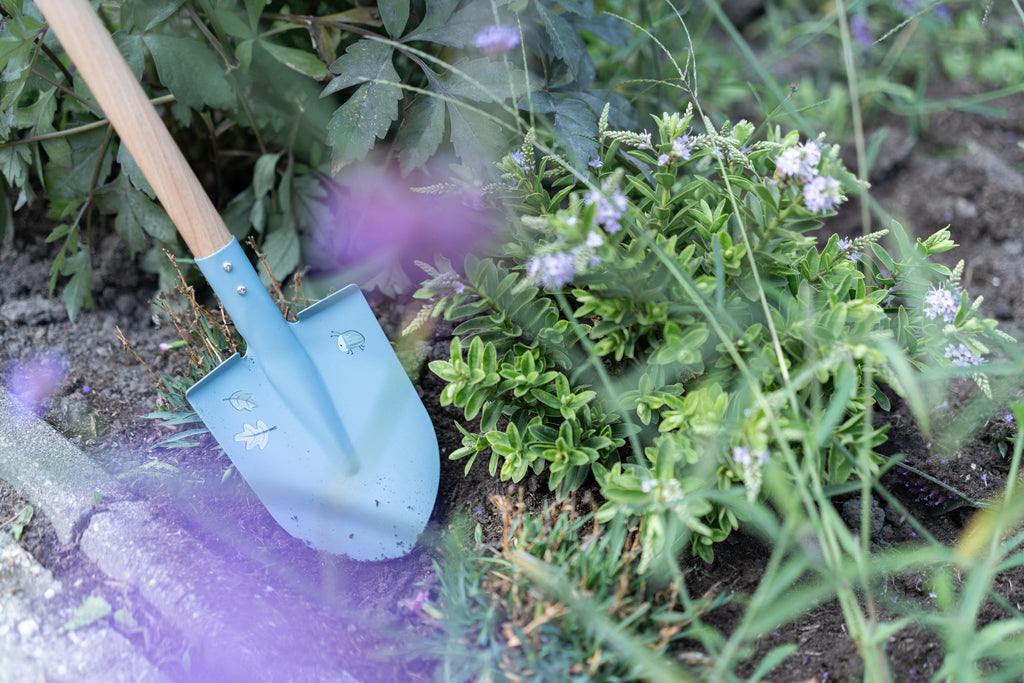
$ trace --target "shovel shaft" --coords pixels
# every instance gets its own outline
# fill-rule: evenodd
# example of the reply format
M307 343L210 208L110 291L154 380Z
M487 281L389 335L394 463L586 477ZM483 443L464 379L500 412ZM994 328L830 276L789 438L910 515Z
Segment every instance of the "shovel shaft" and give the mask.
M36 0L37 5L56 34L116 131L149 182L195 258L203 258L216 252L233 239L220 216L125 61L87 0Z

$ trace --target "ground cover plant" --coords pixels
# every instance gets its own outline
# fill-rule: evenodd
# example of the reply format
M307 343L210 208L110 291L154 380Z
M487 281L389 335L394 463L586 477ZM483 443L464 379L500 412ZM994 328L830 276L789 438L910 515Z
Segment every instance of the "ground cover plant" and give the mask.
M1021 366L1017 343L980 312L982 302L963 287L964 264L942 265L955 248L956 226L905 226L873 211L867 177L885 138L865 139L863 116L898 112L912 129L936 102L927 93L932 67L992 84L988 93L943 105L984 109L988 98L1014 91L1021 23L993 22L985 3L840 2L819 11L780 1L741 21L717 4L434 1L326 8L319 3L104 3L107 20L182 139L205 165L236 237L254 234L268 280L287 277L316 255L302 252L346 184L345 172L374 149L406 175L373 175L394 194L417 186L416 202L456 200L472 216L498 214L504 230L474 255L417 253L425 279L415 295L424 305L406 327L423 335L439 317L455 324L449 355L426 368L445 383L439 402L460 408L462 444L450 457L512 484L542 480L549 501L533 510L514 495L473 502L451 528L436 563L437 583L408 606L433 632L406 655L432 657L441 680L772 680L772 670L795 652L794 644L764 645L781 627L834 598L870 680L915 679L917 672L893 671L886 650L889 639L915 623L932 632L945 653L934 680L1017 679L1024 616L992 588L997 576L1020 565L1019 419L1012 378ZM51 239L66 245L51 270L71 313L89 302L90 221L105 211L133 251L153 249L147 262L177 277L161 250L180 253L165 217L98 120L27 1L5 4L4 175L17 207L42 189L62 223ZM990 502L964 494L931 462L907 462L890 444L885 414L905 409L927 437L957 439L936 407L951 392L977 397L954 427L968 432L992 417L1001 422L1006 488ZM771 548L758 589L749 595L692 590L686 567L715 561L716 549L737 538ZM162 391L183 424L191 420L181 393L231 342L216 313L186 318L171 304L166 310L197 351L188 378L167 379ZM957 545L940 545L916 517L916 504L985 506ZM753 51L767 37L767 55L798 53L792 35L832 55L791 81ZM872 544L877 500L903 513L906 542L881 549ZM390 262L372 285L393 294L415 276L408 263ZM860 234L834 234L830 220L851 199L861 204ZM212 77L199 85L170 63L171 48ZM486 513L501 519L493 536L472 522ZM742 613L724 629L714 615L732 605ZM200 437L202 429L179 434L178 446ZM931 51L941 37L958 49Z

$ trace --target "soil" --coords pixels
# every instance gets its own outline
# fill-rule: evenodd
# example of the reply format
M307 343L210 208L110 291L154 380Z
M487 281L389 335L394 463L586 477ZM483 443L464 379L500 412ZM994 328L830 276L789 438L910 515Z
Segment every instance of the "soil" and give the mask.
M339 666L360 681L431 680L435 664L428 658L380 657L391 648L415 642L431 627L407 607L421 591L437 597L433 565L439 554L433 543L458 509L490 509L489 494L509 494L509 485L490 479L482 462L464 477L462 463L451 463L445 457L460 445L459 412L439 407L440 381L425 370L417 380L438 435L442 458L441 491L423 543L407 557L389 562L358 563L315 553L279 529L236 473L225 477L229 464L208 441L197 448L167 449L156 445L173 431L144 416L158 409L155 379L118 339L118 328L153 372L170 375L182 369L184 357L159 348L175 334L154 316L155 277L145 274L115 235L97 237L94 258L95 308L70 322L61 303L48 297L49 270L55 247L44 240L50 226L36 206L16 214L16 228L0 249L0 347L3 359L2 380L10 387L18 368L32 362L57 368L41 413L126 485L127 499L148 501L155 515L197 538L246 573L257 574L282 595L302 595L323 605L323 618L343 629L354 623L370 625L371 635L339 649ZM948 224L961 247L943 256L950 267L965 259L964 288L973 296L984 295L981 311L1011 329L1024 323L1024 269L1020 266L1024 243L1024 150L1014 143L1024 139L1024 97L992 103L1007 110L1004 118L954 111L933 115L915 138L904 120L877 121L873 132L885 131L887 141L871 175L872 197L922 237ZM935 405L938 422L954 424L945 439L922 437L902 407L882 416L893 427L886 452L906 454L915 464L959 488L968 498L928 506L917 500L929 494L919 479L890 476L886 482L906 511L880 498L872 503L872 543L883 546L914 541L907 511L941 542L954 544L973 510L969 502L991 497L1005 479L1007 461L997 447L1011 428L995 410L967 422L972 389L955 385L946 405ZM67 587L63 599L74 605L91 592L103 594L116 609L129 603L146 632L128 634L171 679L186 680L198 672L188 668L189 643L139 597L110 586L106 578L75 546L61 548L43 514L36 514L20 542ZM787 641L798 650L771 673L772 681L859 680L864 669L835 603L823 605L781 628L759 646L759 654ZM718 547L713 565L682 557L692 595L711 591L749 596L757 586L770 549L737 533ZM942 662L942 643L924 629L908 628L891 637L885 648L898 681L928 680ZM860 234L858 202L852 201L826 225L824 233ZM414 302L377 300L384 330L392 337ZM1024 569L1008 572L994 589L1012 605L1023 601ZM0 518L6 530L25 503L12 488L0 484ZM709 623L728 632L742 613L742 600L735 599L705 617ZM892 599L927 599L913 577L893 579ZM451 328L440 324L434 331L426 360L446 356ZM859 500L836 501L850 524L859 524ZM527 504L540 506L545 485L527 481ZM492 537L501 529L497 517L487 512L484 533ZM996 388L1009 398L1022 387L1009 382ZM991 604L981 618L998 619L1002 612ZM286 628L307 628L299 617Z

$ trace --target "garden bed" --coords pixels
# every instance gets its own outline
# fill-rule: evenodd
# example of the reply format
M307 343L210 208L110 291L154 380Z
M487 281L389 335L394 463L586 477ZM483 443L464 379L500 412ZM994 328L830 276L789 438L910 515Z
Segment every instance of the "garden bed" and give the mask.
M132 215L156 211L126 170L100 192L98 206L107 213L120 213L116 235L113 223L102 218L89 225L91 252L91 282L84 283L78 233L55 231L40 200L14 214L13 236L8 234L0 247L0 379L16 393L31 387L29 401L39 401L43 417L78 445L124 486L116 498L96 501L96 512L116 509L122 503L142 503L150 518L176 538L185 535L204 552L184 555L169 550L165 560L183 574L224 573L216 587L225 603L252 597L235 593L255 581L266 587L260 597L280 614L279 633L288 633L280 643L266 645L283 668L301 669L309 652L317 651L317 660L357 680L462 680L484 671L504 670L512 680L601 677L612 671L633 678L677 680L682 671L722 678L713 667L725 666L740 679L779 681L870 679L882 665L898 681L930 680L946 666L949 672L972 671L989 667L996 672L993 656L1006 661L1014 653L980 637L985 626L1003 619L1024 623L1024 571L1015 561L1015 546L1005 550L1006 563L980 589L974 578L990 568L984 563L999 555L994 540L987 556L973 540L992 532L993 518L979 513L1005 490L1012 462L1017 427L1010 408L1024 396L1024 381L1020 379L1020 358L1001 363L996 352L982 370L992 368L988 380L994 399L984 400L980 385L956 367L924 368L922 376L931 373L924 405L915 406L928 416L931 427L920 428L912 410L889 387L874 394L881 401L869 413L873 422L857 424L860 394L831 411L831 396L811 397L822 402L813 418L833 419L837 433L840 413L853 415L844 441L824 433L828 444L821 450L835 454L848 448L841 473L823 466L812 481L830 485L796 514L779 494L779 479L764 488L773 496L766 505L744 507L739 488L761 486L761 470L748 468L753 453L769 458L768 444L778 453L799 446L815 430L802 424L803 436L784 438L777 422L741 438L762 439L763 452L754 443L717 435L703 461L721 461L700 472L721 489L707 495L734 511L754 512L735 531L720 515L715 529L691 527L681 547L672 548L673 539L637 529L635 516L619 528L627 504L609 513L601 493L616 492L588 476L580 487L557 501L547 484L557 458L536 461L541 474L516 470L517 484L488 474L487 453L466 471L465 460L450 461L449 456L467 445L457 423L475 430L481 418L466 421L461 410L442 397L447 384L428 366L454 377L459 373L447 360L456 322L433 319L424 328L421 346L413 345L411 374L435 426L441 453L441 483L434 511L419 544L407 557L387 562L356 562L315 552L280 529L207 434L196 445L169 444L177 430L145 416L163 408L152 373L172 376L185 368L185 356L175 345L175 330L161 321L152 303L159 281L142 268L144 258L130 254L122 237L141 247L160 235L159 225L144 229ZM845 304L863 295L851 295L856 276L889 277L882 257L861 259L871 247L864 240L856 250L848 245L869 231L895 227L874 208L872 225L865 227L851 176L843 189L852 199L840 206L838 183L825 173L838 172L839 165L826 151L819 169L816 155L809 174L786 170L781 151L797 152L796 139L782 141L772 131L752 137L731 137L728 126L720 132L704 130L699 118L675 127L659 121L661 138L608 131L603 118L600 134L595 110L582 128L565 128L590 100L588 48L602 70L626 61L628 69L647 69L645 59L661 58L651 42L630 43L631 33L606 17L592 23L586 8L542 14L547 30L528 36L553 63L577 64L570 80L578 91L561 92L565 100L547 99L551 88L539 87L530 106L552 107L555 137L565 144L564 151L584 163L587 155L607 153L606 166L620 165L633 176L623 191L632 193L633 213L627 215L625 195L619 194L622 176L601 167L596 158L577 177L593 184L589 194L578 184L576 200L540 208L543 218L523 222L526 248L520 243L503 253L516 277L534 279L548 312L558 319L556 291L581 274L580 290L597 283L585 321L593 331L616 312L601 296L621 252L641 259L651 270L661 266L654 256L654 240L641 248L642 237L649 239L644 229L656 223L684 243L700 244L705 253L677 258L709 291L715 291L719 312L725 312L730 288L760 290L763 312L768 313L765 291L758 280L755 288L743 276L756 257L769 273L783 251L771 255L771 230L799 225L787 239L836 206L839 213L823 218L823 227L813 235L824 249L830 237L837 233L847 246L835 247L819 273L817 252L806 281L798 271L786 276L784 267L772 272L791 301L784 301L779 310L817 287L837 286L834 293ZM1000 322L1000 329L1021 339L1024 328L1024 98L1020 94L994 99L987 96L990 90L967 78L951 81L917 72L918 83L928 82L913 107L883 91L865 91L865 107L881 102L883 112L870 120L866 143L873 160L870 170L871 198L889 216L896 218L911 236L923 239L949 225L950 237L961 246L931 259L953 270L959 260L965 261L963 273L953 277L947 290L943 277L930 293L953 295L969 302L984 298L977 313ZM357 92L389 114L379 102L395 94L387 91L391 71L383 79L349 77L345 68L357 70L378 64L412 70L401 77L417 84L418 70L432 74L414 50L400 40L438 43L432 46L447 55L446 39L467 47L481 18L468 12L452 37L430 27L455 10L458 3L437 3L423 18L393 8L400 5L381 2L387 16L365 19L373 27L398 41L389 48L387 42L366 39L366 29L352 31L344 45L316 43L317 54L305 52L297 62L296 55L306 46L306 25L295 15L260 14L263 8L246 2L250 24L278 25L304 39L274 45L254 72L276 89L281 82L296 86L296 90L260 92L268 101L253 101L254 111L245 112L254 131L277 131L277 100L300 102L297 108L315 110L313 104L332 94L330 102L352 116L344 95L358 102ZM738 95L727 81L705 98L717 126L720 111L744 111L753 122L768 115L772 122L796 120L805 109L840 127L845 123L847 93L827 83L810 83L818 73L813 44L773 61L778 49L770 29L782 21L758 2L742 3L744 9L731 17L745 31L750 43L719 27L728 26L711 8L703 18L712 45L693 45L674 20L658 27L658 38L700 56L702 66L685 85L696 91L696 81L739 72L720 47L731 39L763 54L762 62L772 64L775 79L794 82L787 96L774 80L763 78L764 90L781 108L771 114L751 106L746 88ZM90 595L132 612L137 625L123 632L159 668L175 681L232 672L228 659L209 649L204 654L195 650L201 640L168 624L159 609L122 581L123 577L109 576L82 553L78 540L62 547L41 511L25 526L19 542L66 586L54 608L68 610ZM302 211L317 202L321 170L307 168L296 177L295 159L320 158L321 149L311 151L295 136L260 155L212 149L209 156L215 159L202 180L217 191L235 230L253 228L274 248L275 263L295 269L299 258L282 246L281 236L298 235L306 227L295 224L295 212L282 208L303 204ZM526 341L526 346L549 347L537 352L537 362L559 370L550 375L569 382L589 381L603 373L627 372L630 358L646 358L679 374L660 388L656 413L673 398L702 392L712 382L702 385L694 379L704 372L704 360L676 338L673 350L666 338L688 324L720 378L742 365L740 352L731 357L707 341L710 315L677 310L647 330L615 329L597 343L608 343L594 373L583 381L581 369L549 352L554 333L546 341L536 336L537 328L515 333L482 324L471 329L488 333L511 349L514 341ZM441 137L451 123L452 151L464 160L472 151L468 134L488 129L453 101L435 109L403 100L402 126L393 126L391 139L403 165L421 163L433 154L422 141ZM918 344L916 360L927 359L928 334L941 344L964 332L964 339L975 341L972 313L957 314L960 301L952 302L952 310L926 310L923 283L930 286L941 269L931 267L917 282L906 273L894 277L884 316L905 305L916 319L903 325L904 340ZM211 53L203 62L214 83L208 91L194 92L178 72L167 38L156 31L131 44L140 51L148 50L161 76L148 87L165 87L180 99L192 97L194 109L230 110L232 89L240 83L223 80L217 57ZM337 191L334 220L363 199L396 211L394 222L409 232L420 220L431 224L420 232L430 231L437 220L423 219L406 195L390 204L388 192L399 192L391 175L363 174L361 180L342 173L340 183L354 182L357 190ZM744 260L740 242L748 237L733 189L714 211L736 212L738 229L712 216L698 230L698 204L687 204L688 196L722 198L716 185L727 175L722 150L736 153L728 161L730 178L744 184L746 216L757 218L761 253ZM474 35L486 38L460 65L487 83L505 89L503 78L491 79L497 61L507 51L519 45L520 35L509 27L491 27ZM521 189L535 183L529 200L524 192L513 222L549 200L559 183L540 178L528 156L535 152L532 142L502 160L505 179L517 178ZM325 126L336 170L365 155L377 138L389 133L385 125L380 131L364 126L359 136L340 135L334 119L317 119L315 125L297 115L293 134L301 125ZM598 478L612 469L614 459L632 457L625 446L616 453L612 446L627 433L616 415L609 418L617 431L601 422L607 414L585 419ZM560 437L558 400L569 394L582 412L592 392L576 386L550 393L554 380L525 388L527 400L548 422L531 436L536 443L545 426ZM422 302L409 296L367 292L372 306L392 341L418 314ZM886 361L863 361L872 350L866 336L857 339L863 356L844 358L818 372L825 375L813 388L830 391L840 386L840 369L855 374L846 388L859 386L865 366L867 377ZM71 323L63 305L48 296L51 262L66 258L75 263L64 275L71 275L74 288L65 281L74 308L83 301L90 284L95 306ZM873 449L885 459L885 471L867 497L855 477L847 477L861 465L853 451L865 452L871 427L888 429L885 442ZM899 40L872 42L856 31L865 25L850 24L862 51L857 69L885 68L891 54L897 62L918 24L899 36ZM242 15L210 19L190 7L181 10L184 26L203 26L203 21L228 21L229 31L218 31L218 39L241 53L248 42L249 60L254 58ZM497 401L483 411L484 431L499 444L517 418L526 423L518 405ZM683 497L679 479L690 471L682 467L640 480L632 493L654 493L645 504L662 505L662 487L677 486L669 506ZM837 523L854 533L839 552L839 541L826 539L828 522L815 527L817 535L795 520L801 515L812 517L816 506L838 511ZM771 391L803 391L792 387L778 339L776 352L758 371L764 371L764 386ZM468 289L480 290L470 275L452 272L435 278L436 296L455 298ZM925 15L913 3L899 3L878 12L901 12L921 22L922 32L945 26L941 12ZM25 503L19 492L0 483L0 519L12 524ZM457 179L459 202L474 211L486 202L475 181L464 173ZM631 95L644 104L679 99L679 91L669 88L666 80ZM359 253L347 255L354 261L374 255L376 230L341 238ZM241 148L252 143L244 126L222 125L212 144L238 144ZM727 537L713 546L713 562L689 552L694 536L710 538L718 530ZM957 651L965 660L950 662L947 648L961 628L963 642L976 638L991 656L975 656L972 643ZM790 336L787 354L806 341L808 349L826 336L806 340L793 331L815 326L802 319L781 329ZM844 165L856 170L855 143L829 130L829 141L841 143ZM972 348L947 346L945 360L983 364ZM247 623L237 615L228 620L232 637L244 639L260 627ZM647 554L655 540L678 562L652 566ZM142 36L146 20L156 23L166 18L126 15L128 30ZM183 122L195 121L178 109L179 138L203 146ZM855 643L851 623L868 624L873 644ZM78 139L85 151L101 143L100 136L89 128ZM847 309L831 333L839 345L854 326L845 327ZM374 273L378 285L401 288L394 272ZM447 89L448 74L422 83L429 92ZM96 188L80 178L68 177L91 201ZM330 235L314 257L314 269L334 244ZM793 11L806 26L819 20L797 5ZM624 338L633 345L616 359L612 342ZM658 424L657 419L643 438L655 437L674 428ZM806 194L813 177L832 194ZM929 549L956 549L929 565ZM760 319L762 310L740 312L745 325ZM444 246L458 250L465 236L452 233ZM601 40L584 44L577 30L596 32ZM561 328L557 344L570 347L577 341ZM181 30L190 40L201 34L169 22L168 32ZM461 96L476 103L480 93L465 85ZM208 52L204 39L190 43L197 55ZM754 381L726 386L761 391ZM423 247L422 234L398 236ZM650 657L647 644L666 653L663 658ZM611 118L626 117L617 100ZM240 663L236 675L258 674ZM958 66L944 54L946 74ZM207 151L187 148L190 157L204 157ZM806 358L790 356L793 367L801 367ZM392 46L407 60L393 63ZM586 279L597 266L609 268L602 274ZM54 70L54 78L70 78L69 71ZM592 231L574 234L577 221ZM641 413L639 399L625 411ZM678 404L662 413L686 413ZM209 560L209 567L196 566L197 556ZM652 72L644 75L670 80L677 78ZM637 84L623 78L623 93ZM424 133L418 140L407 133L411 128ZM511 448L504 462L522 455ZM983 76L985 65L967 64ZM796 258L801 248L786 252L785 258ZM744 424L742 420L716 423L716 426ZM615 624L630 623L631 629L620 631ZM851 610L867 616L851 621ZM332 74L323 69L337 58ZM868 88L878 85L865 78L861 84ZM599 195L596 181L608 182ZM791 552L774 552L787 543ZM146 264L151 272L155 249ZM866 22L864 13L849 18ZM958 28L966 36L973 25ZM850 271L850 280L842 282L842 273ZM849 568L836 559L849 557ZM811 138L799 148L806 154ZM505 289L519 296L525 289ZM618 223L633 220L629 230ZM75 103L66 105L78 117ZM940 322L955 324L943 331Z
M407 645L434 628L416 602L438 597L432 563L438 556L437 541L460 510L481 523L484 540L498 545L502 520L489 497L517 497L516 486L487 477L483 461L464 478L461 464L444 461L437 505L422 546L402 560L361 564L317 555L279 529L236 475L221 479L229 463L214 456L215 448L169 449L153 448L169 431L142 416L156 409L157 393L151 376L117 340L117 327L152 368L163 374L181 366L181 357L160 350L160 344L174 341L171 329L155 326L150 305L156 282L125 265L130 259L116 238L105 240L96 257L96 311L83 313L76 324L69 323L60 304L46 300L49 247L41 241L47 232L22 213L12 241L9 237L2 251L4 321L0 340L7 359L5 381L12 381L12 361L24 361L43 351L64 365L67 375L53 386L45 417L125 483L132 497L149 501L153 511L227 557L238 557L239 571L260 571L270 583L308 594L330 589L340 620L353 610L386 626L396 645ZM1024 244L1020 207L1024 205L1024 179L1016 170L1024 160L1024 150L1005 143L1024 134L1020 118L995 119L959 113L934 117L925 135L874 177L873 195L894 213L907 215L924 233L949 222L954 240L963 245L950 256L968 261L963 286L973 294L985 294L982 311L1010 326L1024 321L1019 260ZM837 604L827 603L776 629L763 651L787 641L798 647L769 678L778 681L818 679L828 671L832 680L855 680L863 669ZM754 538L736 534L718 548L713 565L691 557L683 560L691 593L734 597L706 617L707 622L728 631L742 611L742 597L756 591L769 551ZM978 437L959 447L942 473L949 484L981 500L1000 491L1008 460L996 449L1007 427L994 419L982 422ZM44 520L30 525L22 543L60 578L78 585L69 600L92 590L117 603L117 594L105 588L107 577L45 533ZM922 628L907 628L890 637L886 647L893 669L905 680L928 680L944 656L939 641ZM967 505L948 512L920 505L890 477L891 490L942 543L955 543L975 511ZM426 370L418 382L436 427L443 456L460 446L461 435L453 428L462 411L441 408L437 401L443 383ZM901 452L922 463L936 457L905 412L893 412L889 452ZM914 542L914 531L889 507L875 542L886 545ZM376 307L390 336L418 303L377 298ZM994 589L1012 605L1022 600L1024 576L1017 570L1003 574ZM892 578L891 600L929 599L910 576ZM166 655L185 651L182 643L150 642L150 655L164 657L164 671L180 676L181 667ZM527 506L536 510L550 496L543 481L529 477L522 483ZM848 206L824 228L851 234L857 229L857 207ZM415 666L403 661L396 677L429 679L433 667L428 653ZM434 329L428 358L445 358L451 327L443 324ZM956 419L958 404L954 397L949 407L934 406L943 423ZM1018 100L1001 103L1018 114L1024 109ZM999 608L992 604L981 617L999 618ZM899 128L889 127L889 135L902 136ZM376 661L363 671L381 671Z

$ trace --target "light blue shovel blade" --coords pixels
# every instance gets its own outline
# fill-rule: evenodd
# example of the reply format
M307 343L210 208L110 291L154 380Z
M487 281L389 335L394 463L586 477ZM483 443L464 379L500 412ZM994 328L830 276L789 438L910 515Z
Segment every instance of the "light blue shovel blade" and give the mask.
M239 278L255 278L247 261L233 254L229 287L207 272L210 264L202 268L233 318L249 345L245 357L235 354L188 391L187 398L252 489L281 527L311 547L365 561L401 557L413 548L433 509L439 481L439 460L436 436L430 418L361 292L353 284L301 312L296 323L285 322L275 308L245 320L251 310L239 316L231 309L271 300L256 278L238 286ZM236 296L241 286L245 296Z

